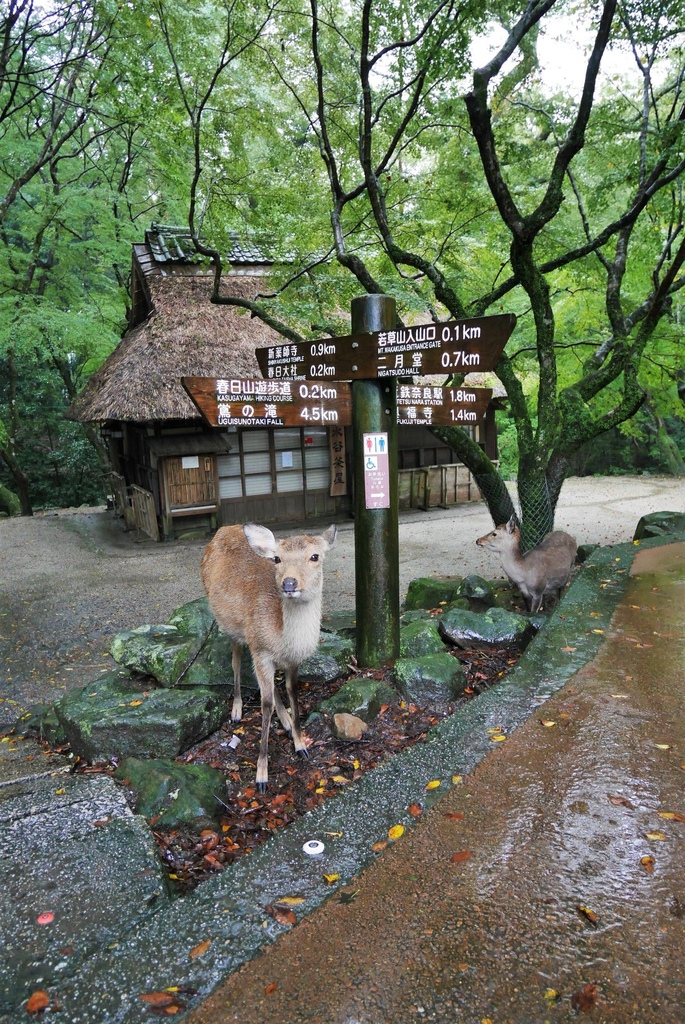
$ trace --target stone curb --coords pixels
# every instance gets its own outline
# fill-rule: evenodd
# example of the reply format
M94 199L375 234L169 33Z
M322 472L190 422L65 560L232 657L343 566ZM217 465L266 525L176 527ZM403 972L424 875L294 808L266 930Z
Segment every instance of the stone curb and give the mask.
M178 985L194 991L183 998L191 1009L197 1006L216 986L285 930L264 911L267 905L286 895L303 897L295 912L300 919L348 883L373 860L372 843L388 838L388 828L400 824L409 829L414 821L406 808L415 801L429 808L449 790L454 776L466 774L499 745L491 741L493 728L506 735L533 715L548 696L558 690L595 655L626 586L635 551L685 539L681 534L642 542L637 548L632 542L598 550L586 561L562 602L509 676L498 686L478 696L433 731L428 741L397 755L245 857L183 899L178 899L92 957L74 978L65 979L57 994L60 1008L50 1011L50 1020L71 1024L129 1024L151 1020L140 995ZM324 842L325 852L317 858L304 855L302 845L312 838ZM337 876L331 885L325 881L324 874ZM431 781L440 781L440 786L426 790Z

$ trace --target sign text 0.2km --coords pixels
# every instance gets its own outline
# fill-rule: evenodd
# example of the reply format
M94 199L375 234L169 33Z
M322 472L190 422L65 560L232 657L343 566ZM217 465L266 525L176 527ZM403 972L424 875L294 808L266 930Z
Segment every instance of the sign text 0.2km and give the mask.
M466 373L493 369L514 329L516 318L514 314L501 314L492 316L442 323L434 323L309 342L293 343L255 350L259 365L265 379L351 380L403 376L421 376L440 373Z
M351 389L349 384L340 382L314 383L286 380L233 379L185 376L181 378L184 388L210 426L347 426L351 424Z

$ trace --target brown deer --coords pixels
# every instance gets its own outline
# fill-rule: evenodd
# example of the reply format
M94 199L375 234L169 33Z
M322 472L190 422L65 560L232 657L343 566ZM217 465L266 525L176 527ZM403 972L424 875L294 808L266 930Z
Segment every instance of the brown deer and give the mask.
M532 613L539 612L545 594L555 593L558 598L567 581L576 556L577 546L575 539L563 531L554 531L546 535L540 543L522 555L520 551L520 532L513 515L506 524L497 526L495 530L477 539L476 544L500 554L504 571L509 578L521 591Z
M265 792L268 780L268 740L271 719L274 707L284 728L291 733L296 751L306 757L308 753L301 733L297 697L297 678L300 663L314 652L319 642L324 558L335 540L337 529L333 524L319 536L299 535L277 540L267 528L250 523L220 528L205 550L201 565L201 574L211 609L219 627L231 640L234 691L231 720L238 721L243 717L240 680L242 648L246 643L251 652L261 697L262 731L256 778L258 791ZM284 669L290 713L285 708L275 685L275 673L278 668Z

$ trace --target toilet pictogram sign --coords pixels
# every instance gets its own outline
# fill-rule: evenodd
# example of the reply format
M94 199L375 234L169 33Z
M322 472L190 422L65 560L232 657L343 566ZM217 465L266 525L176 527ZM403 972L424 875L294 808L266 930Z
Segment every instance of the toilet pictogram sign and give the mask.
M388 433L363 433L365 504L366 509L381 509L390 507L390 485L388 451Z

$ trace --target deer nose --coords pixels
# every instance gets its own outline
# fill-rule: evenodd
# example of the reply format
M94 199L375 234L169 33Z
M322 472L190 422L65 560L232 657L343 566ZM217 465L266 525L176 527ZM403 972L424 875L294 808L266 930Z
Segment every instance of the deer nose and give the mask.
M299 589L298 582L295 578L289 577L283 579L282 584L282 589L285 594L297 592Z

